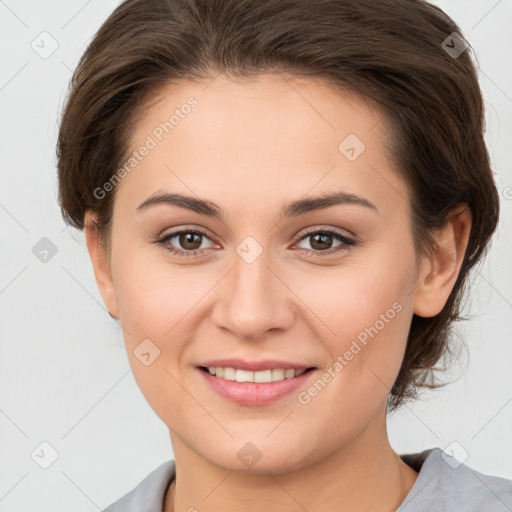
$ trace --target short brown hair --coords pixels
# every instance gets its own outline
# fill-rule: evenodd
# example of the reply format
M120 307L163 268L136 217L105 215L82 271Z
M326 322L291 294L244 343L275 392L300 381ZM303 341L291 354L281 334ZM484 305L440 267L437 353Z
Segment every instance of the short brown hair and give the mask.
M62 116L57 148L60 203L65 221L82 230L87 209L97 213L99 234L108 246L115 189L100 199L93 191L107 182L123 163L135 122L150 97L167 84L182 80L205 79L220 73L243 76L272 72L324 78L341 89L355 92L380 104L390 127L390 142L395 163L410 189L415 244L420 252L431 246L431 230L443 225L456 203L465 203L471 211L472 224L469 242L457 281L442 312L431 318L413 317L403 362L388 399L392 410L415 396L421 387L439 387L432 375L434 366L448 350L451 324L460 318L460 302L469 271L483 255L498 222L499 200L484 139L483 102L469 46L457 56L446 50L465 41L457 24L440 9L422 0L152 0L128 0L118 6L95 35L75 70Z

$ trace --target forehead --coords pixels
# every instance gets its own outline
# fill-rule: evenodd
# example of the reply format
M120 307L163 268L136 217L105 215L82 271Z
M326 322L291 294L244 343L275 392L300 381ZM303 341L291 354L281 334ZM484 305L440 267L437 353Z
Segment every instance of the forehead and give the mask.
M382 113L373 102L348 90L337 88L318 77L300 77L281 74L262 74L247 78L219 76L201 81L181 81L161 88L144 107L144 111L135 128L135 144L143 141L143 137L158 128L159 124L171 120L173 138L179 138L185 130L177 128L179 124L192 124L197 135L206 134L212 139L218 129L236 136L237 144L246 139L247 135L258 134L258 138L272 143L269 147L284 143L288 139L308 132L310 136L326 137L335 133L337 138L345 132L358 132L361 138L384 120ZM196 105L192 108L187 107L192 97ZM271 138L278 130L281 137L277 140ZM192 118L186 123L181 123L188 117ZM254 141L247 140L246 145Z
M245 201L249 198L240 196L240 190L250 190L256 205L264 193L269 201L272 194L289 194L294 198L304 196L311 188L322 193L342 183L346 192L359 193L362 186L372 195L377 194L384 181L395 190L403 186L397 176L387 176L392 165L387 151L385 120L381 112L365 99L351 92L334 88L321 79L268 74L249 78L229 78L221 75L216 78L199 82L183 81L164 88L147 104L144 113L133 128L129 153L150 147L118 186L129 194L135 190L138 197L151 194L158 188L176 188L206 196L222 197L226 200Z

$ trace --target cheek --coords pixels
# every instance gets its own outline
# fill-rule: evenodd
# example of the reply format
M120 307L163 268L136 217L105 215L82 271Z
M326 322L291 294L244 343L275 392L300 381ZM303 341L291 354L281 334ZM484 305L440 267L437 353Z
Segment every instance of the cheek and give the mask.
M379 331L392 331L394 323L399 330L407 329L407 322L403 323L399 317L407 316L407 312L399 315L397 310L408 311L412 302L411 285L414 269L410 261L400 261L388 265L382 253L377 261L372 263L367 261L348 263L337 270L332 267L313 270L296 277L294 287L300 291L300 297L323 324L327 338L343 340L354 338L376 324Z
M198 304L210 286L209 281L215 282L212 275L210 280L207 273L198 266L179 266L169 263L162 254L153 253L135 248L129 258L119 259L117 266L116 295L120 317L127 331L150 338L154 337L160 339L167 337L173 338L176 328L195 304Z
M318 402L339 401L339 397L343 396L343 403L360 408L363 403L370 409L378 402L385 399L400 369L412 317L412 303L411 284L415 269L412 248L407 254L397 255L390 250L388 254L383 250L373 258L351 263L339 268L337 272L324 268L315 273L304 274L301 284L301 298L321 321L325 335L320 337L333 365L337 361L336 367L330 366L330 373L336 375L326 387L330 388Z
M116 274L116 295L120 320L123 326L124 341L134 377L142 393L155 412L164 422L173 423L179 420L179 411L186 408L188 396L178 382L182 380L180 373L180 363L185 357L191 338L194 334L193 327L200 302L215 281L207 276L196 267L180 268L165 261L162 257L158 259L144 251L132 250L131 257L117 261Z

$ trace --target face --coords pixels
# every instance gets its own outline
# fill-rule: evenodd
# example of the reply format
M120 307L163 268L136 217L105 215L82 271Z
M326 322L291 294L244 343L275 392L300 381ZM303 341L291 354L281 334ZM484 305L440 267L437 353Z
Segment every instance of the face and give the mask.
M263 75L256 78L236 81L220 76L208 84L185 82L165 89L136 126L129 150L139 152L117 187L113 213L110 261L112 296L105 301L121 322L133 375L150 405L170 429L171 437L187 446L204 459L229 470L247 471L246 454L260 458L253 471L281 472L311 464L365 436L382 434L386 398L400 368L416 297L419 271L413 240L407 187L386 151L386 132L380 114L355 95L341 93L316 80ZM303 374L274 382L237 382L246 379L283 379L282 369L308 369ZM202 369L211 365L226 368L223 378Z

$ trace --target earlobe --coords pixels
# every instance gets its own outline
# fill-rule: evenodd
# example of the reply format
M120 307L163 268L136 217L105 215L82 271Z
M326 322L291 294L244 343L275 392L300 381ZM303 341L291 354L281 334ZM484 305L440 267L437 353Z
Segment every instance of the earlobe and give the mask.
M468 206L463 204L456 207L442 228L433 233L434 246L431 254L423 258L418 280L414 294L414 302L413 309L415 314L422 317L432 317L441 312L454 286L460 271L468 243L471 226L471 214Z
M93 268L97 285L106 307L109 313L112 318L118 318L117 304L109 260L109 256L100 239L95 215L92 211L87 211L84 218L84 233L87 247Z

